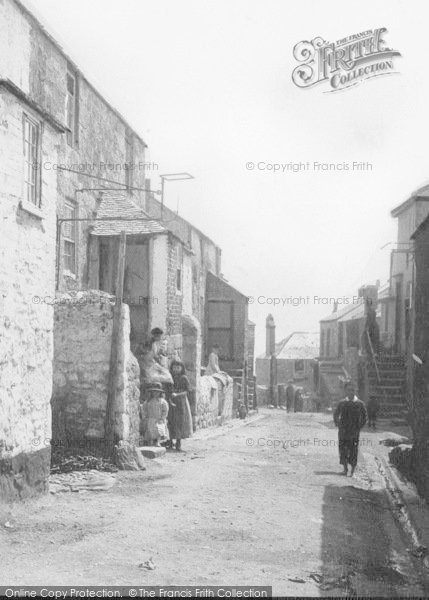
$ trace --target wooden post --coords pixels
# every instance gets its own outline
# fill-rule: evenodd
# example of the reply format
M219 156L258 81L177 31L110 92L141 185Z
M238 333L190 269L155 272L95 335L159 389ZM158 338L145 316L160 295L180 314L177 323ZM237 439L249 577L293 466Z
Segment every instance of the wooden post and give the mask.
M114 448L114 426L118 381L118 346L120 334L120 328L122 311L123 291L125 265L126 243L126 235L123 230L120 235L117 260L115 293L116 299L113 314L112 334L107 398L106 406L105 427L105 453L106 457L112 457Z
M270 360L270 401L274 406L278 407L277 383L277 362L276 355L272 353Z
M243 370L242 384L243 388L243 401L246 408L246 409L247 414L249 409L248 404L248 370L247 361L244 361Z

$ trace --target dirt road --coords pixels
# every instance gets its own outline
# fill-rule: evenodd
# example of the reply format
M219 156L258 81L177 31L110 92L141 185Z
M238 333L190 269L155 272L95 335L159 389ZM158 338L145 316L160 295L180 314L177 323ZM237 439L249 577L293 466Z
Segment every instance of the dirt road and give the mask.
M378 443L380 433L362 431L359 466L354 479L341 476L337 455L336 432L327 414L289 414L269 410L247 425L238 422L183 442L185 453L171 452L157 462L151 461L146 472L120 472L115 487L106 492L60 493L12 507L0 514L1 585L272 585L275 595L364 595L387 596L428 595L429 588L419 561L407 551L408 541L396 524L374 456L382 450ZM142 565L150 558L155 569L149 570ZM6 518L11 527L3 527Z

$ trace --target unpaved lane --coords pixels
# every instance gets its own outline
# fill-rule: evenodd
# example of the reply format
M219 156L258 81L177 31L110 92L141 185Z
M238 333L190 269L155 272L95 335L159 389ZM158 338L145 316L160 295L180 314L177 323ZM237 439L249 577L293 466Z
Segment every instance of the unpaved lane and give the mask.
M61 494L15 506L8 516L15 526L10 529L2 528L0 536L2 563L1 584L42 585L156 585L161 584L272 585L276 595L383 595L387 597L425 594L421 574L406 549L406 543L396 525L374 462L377 434L364 432L368 448L361 447L361 465L354 479L340 477L334 430L327 415L286 414L282 411L271 411L264 418L244 426L217 430L214 436L184 441L185 454L170 453L143 473L120 473L117 486L107 492ZM156 567L153 571L139 566L151 557Z

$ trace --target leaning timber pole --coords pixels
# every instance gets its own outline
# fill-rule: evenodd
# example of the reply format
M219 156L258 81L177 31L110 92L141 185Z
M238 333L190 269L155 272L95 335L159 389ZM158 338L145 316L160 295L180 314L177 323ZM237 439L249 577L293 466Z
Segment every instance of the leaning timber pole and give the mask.
M122 312L126 246L126 235L123 230L120 235L117 260L115 293L116 299L113 312L113 317L110 360L105 422L105 455L109 458L113 456L115 441L114 433L115 415L115 409L117 405L118 377L119 373L118 368L118 350Z

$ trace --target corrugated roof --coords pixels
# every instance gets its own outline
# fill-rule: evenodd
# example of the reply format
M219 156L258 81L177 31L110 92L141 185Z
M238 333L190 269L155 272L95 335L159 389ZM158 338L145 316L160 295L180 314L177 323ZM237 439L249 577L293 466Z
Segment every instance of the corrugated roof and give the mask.
M312 359L319 356L320 342L320 337L319 332L295 332L288 337L280 350L277 354L277 359Z
M96 221L90 234L100 236L114 236L119 235L123 230L128 235L146 235L166 232L167 230L160 222L150 218L144 211L125 195L118 194L116 195L104 195L96 215L97 219L105 218L110 219L105 221ZM122 220L112 220L116 217Z

